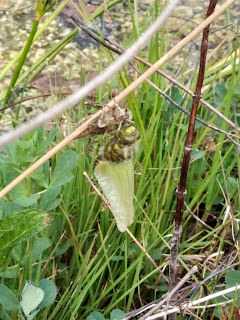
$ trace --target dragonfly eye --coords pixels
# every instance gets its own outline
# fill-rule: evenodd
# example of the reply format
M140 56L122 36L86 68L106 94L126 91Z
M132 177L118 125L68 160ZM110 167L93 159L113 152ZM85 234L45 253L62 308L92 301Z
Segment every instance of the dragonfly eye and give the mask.
M124 145L130 145L134 143L135 142L140 139L140 135L141 136L139 132L134 126L130 126L125 129L121 130L118 134L118 138L120 143Z

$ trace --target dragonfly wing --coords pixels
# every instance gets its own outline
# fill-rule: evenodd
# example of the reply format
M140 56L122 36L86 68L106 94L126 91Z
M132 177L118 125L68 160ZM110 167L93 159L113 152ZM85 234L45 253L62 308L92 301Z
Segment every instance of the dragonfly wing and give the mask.
M95 168L95 175L107 199L110 204L113 214L116 220L118 229L122 232L126 231L126 228L132 224L134 216L133 198L134 194L134 174L133 165L131 160L121 162L117 163L112 163L104 161L100 161Z

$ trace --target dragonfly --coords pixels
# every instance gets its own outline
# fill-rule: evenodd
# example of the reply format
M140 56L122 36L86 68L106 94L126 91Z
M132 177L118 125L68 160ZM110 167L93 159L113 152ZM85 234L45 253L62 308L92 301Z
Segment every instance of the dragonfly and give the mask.
M109 142L108 142L99 158L97 159L97 163L95 167L94 173L110 205L117 224L117 227L120 232L125 232L128 226L132 225L134 218L134 208L133 204L134 190L134 170L132 160L138 149L140 142L140 132L132 125L121 129L115 133Z

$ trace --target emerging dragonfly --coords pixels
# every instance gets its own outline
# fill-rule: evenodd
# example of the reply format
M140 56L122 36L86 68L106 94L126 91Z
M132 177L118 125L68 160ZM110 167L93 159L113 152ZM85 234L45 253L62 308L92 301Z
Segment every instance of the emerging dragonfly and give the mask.
M133 126L129 126L122 129L114 135L110 142L106 146L102 154L99 158L94 173L112 209L112 212L116 220L118 229L122 232L126 231L126 228L132 224L134 216L133 198L134 194L134 171L132 162L132 158L135 154L138 148L140 141L140 132Z

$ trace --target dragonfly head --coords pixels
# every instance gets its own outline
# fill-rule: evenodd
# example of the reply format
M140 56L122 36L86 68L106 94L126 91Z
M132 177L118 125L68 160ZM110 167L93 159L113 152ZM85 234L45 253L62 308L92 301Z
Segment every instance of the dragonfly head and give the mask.
M124 145L130 145L134 143L138 140L140 139L141 135L139 131L134 126L130 126L128 127L127 127L118 132L117 135L119 142Z

